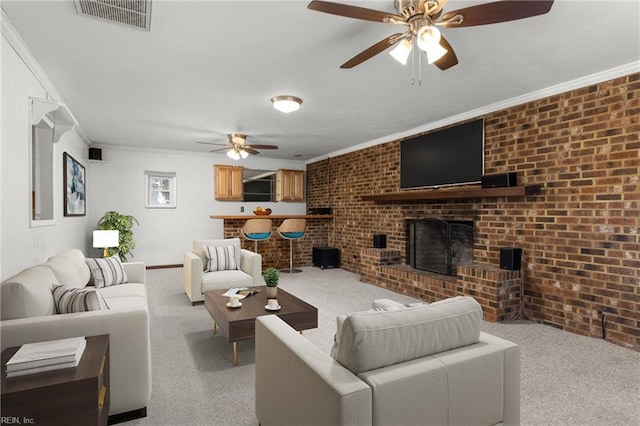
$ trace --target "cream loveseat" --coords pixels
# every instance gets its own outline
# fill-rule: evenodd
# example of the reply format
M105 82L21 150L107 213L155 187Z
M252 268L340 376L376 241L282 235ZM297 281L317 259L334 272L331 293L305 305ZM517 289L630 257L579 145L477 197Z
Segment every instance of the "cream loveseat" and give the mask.
M119 415L123 418L144 416L151 393L151 359L145 264L141 262L123 263L127 279L126 283L100 288L99 293L104 297L109 309L85 312L57 314L52 294L52 284L61 284L66 287L93 289L90 269L81 250L71 249L49 259L47 263L30 267L1 283L1 314L0 329L2 349L28 343L62 338L110 334L110 406L109 415Z
M192 304L204 301L204 292L211 290L226 290L233 287L248 287L264 285L262 278L262 257L258 254L245 249L241 249L240 238L231 238L227 239L201 239L193 241L192 250L184 253L183 270L183 280L185 292ZM211 272L205 271L208 259L203 246L218 247L234 246L236 269L225 269Z
M471 297L457 297L426 305L405 306L385 299L373 302L376 309L338 317L338 327L332 356L325 353L275 315L261 316L256 319L256 363L255 392L256 415L260 425L492 425L496 424L515 425L520 423L520 350L514 343L480 332L482 313L480 305Z

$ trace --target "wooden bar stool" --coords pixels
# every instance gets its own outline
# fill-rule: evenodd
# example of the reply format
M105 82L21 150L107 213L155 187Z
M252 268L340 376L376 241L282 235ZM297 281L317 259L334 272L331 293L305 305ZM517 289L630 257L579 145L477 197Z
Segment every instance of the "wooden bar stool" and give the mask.
M305 235L306 227L306 219L285 219L277 230L278 234L284 239L289 240L290 250L289 262L290 264L289 269L284 269L280 272L291 273L295 273L302 272L302 270L293 268L293 241L301 238Z
M272 219L264 219L248 219L240 230L242 236L246 239L254 242L254 252L258 254L258 241L262 241L266 240L270 238L272 234Z

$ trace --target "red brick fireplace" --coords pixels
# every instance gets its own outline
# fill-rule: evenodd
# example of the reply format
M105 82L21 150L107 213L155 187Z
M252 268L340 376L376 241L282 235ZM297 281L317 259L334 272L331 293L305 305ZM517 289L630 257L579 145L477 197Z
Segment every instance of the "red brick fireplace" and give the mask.
M572 332L602 338L602 313L606 313L607 341L640 350L640 254L640 74L636 73L490 113L485 115L485 174L517 171L520 185L541 185L541 193L532 195L387 202L363 200L363 196L399 192L399 139L310 164L307 168L307 204L309 208L331 206L334 216L327 243L340 249L342 268L362 274L362 280L427 300L434 300L458 294L472 294L483 301L486 319L499 320L518 315ZM455 220L472 220L474 224L473 266L458 268L458 277L438 276L407 270L406 221L425 217L440 217ZM503 271L498 268L500 247L522 247L522 272ZM387 249L372 249L373 234L387 234ZM524 299L521 306L516 280L522 280Z

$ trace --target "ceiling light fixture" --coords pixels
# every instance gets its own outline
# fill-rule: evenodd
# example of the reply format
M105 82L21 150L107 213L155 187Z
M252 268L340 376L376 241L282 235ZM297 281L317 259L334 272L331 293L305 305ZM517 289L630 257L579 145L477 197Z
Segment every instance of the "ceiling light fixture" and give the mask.
M406 38L399 42L397 46L389 52L391 56L403 65L406 65L408 58L412 50L413 46L411 41L406 39Z
M441 36L440 31L434 26L428 24L421 27L416 34L417 43L419 48L427 53L428 59L428 63L431 64L440 59L443 55L447 53L447 49L443 48L440 44Z
M233 148L232 148L228 151L227 152L227 156L234 160L238 160L247 158L249 154L249 153L244 150L237 147Z
M288 113L296 111L301 108L300 107L303 101L299 98L294 96L286 95L283 95L270 98L274 108L284 113Z

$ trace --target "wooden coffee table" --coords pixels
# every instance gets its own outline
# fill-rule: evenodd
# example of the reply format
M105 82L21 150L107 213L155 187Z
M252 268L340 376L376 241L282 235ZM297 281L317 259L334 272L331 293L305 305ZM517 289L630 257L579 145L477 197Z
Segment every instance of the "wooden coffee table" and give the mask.
M258 316L273 314L279 317L297 331L318 328L317 308L279 288L277 292L277 299L282 309L275 311L270 311L265 308L267 304L266 286L253 287L259 292L241 300L242 306L238 308L230 308L225 305L229 302L229 297L223 296L226 290L207 291L204 295L206 308L214 320L214 333L220 328L227 339L233 346L233 364L237 365L237 341L255 339L255 320Z

